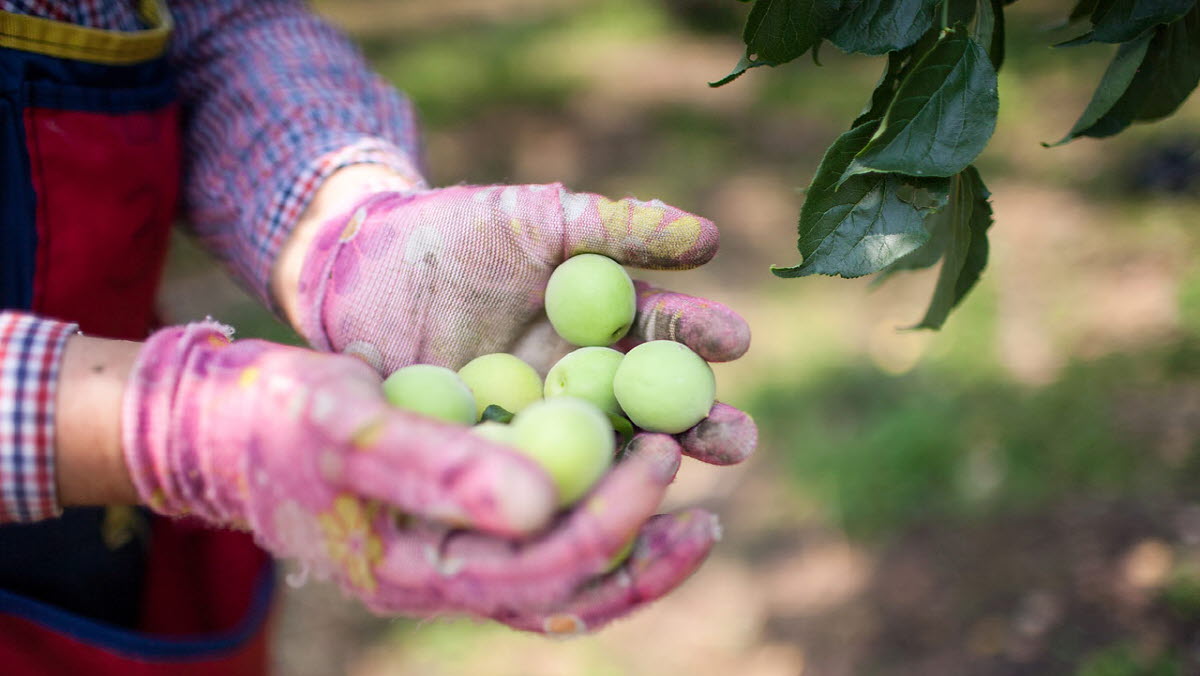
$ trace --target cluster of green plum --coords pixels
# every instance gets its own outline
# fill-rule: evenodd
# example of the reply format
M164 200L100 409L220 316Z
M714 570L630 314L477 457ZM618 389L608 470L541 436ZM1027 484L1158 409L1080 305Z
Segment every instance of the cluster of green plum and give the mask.
M636 294L631 280L619 263L597 254L581 254L567 260L552 273L545 294L546 313L557 334L580 348L566 355L549 370L544 383L534 368L509 353L483 354L457 371L431 365L412 365L395 371L383 382L384 394L393 405L442 420L467 425L484 438L510 446L534 460L547 471L557 487L560 505L569 505L585 494L613 463L617 434L629 439L635 426L643 430L676 434L686 430L705 418L714 402L715 380L710 366L682 343L664 340L645 342L624 353L607 347L627 335L636 311Z

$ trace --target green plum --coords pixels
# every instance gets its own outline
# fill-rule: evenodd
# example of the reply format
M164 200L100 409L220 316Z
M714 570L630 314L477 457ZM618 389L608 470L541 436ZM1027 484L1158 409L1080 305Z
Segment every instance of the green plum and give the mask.
M545 293L545 305L546 313L555 331L568 342L578 346L609 346L624 337L632 325L636 311L636 295L633 283L621 265L609 258L596 254L580 254L569 259L557 267L549 279Z
M516 448L538 463L549 474L558 490L560 507L571 504L584 495L612 464L615 450L615 441L612 428L606 416L591 403L574 397L561 396L533 403L516 416L512 424Z
M529 404L542 398L542 382L536 371L529 365L513 355L504 353L492 353L475 358L461 368L458 374L470 389L477 402L477 419L489 405L497 405L514 414Z
M512 446L515 445L515 434L513 428L509 425L493 421L487 421L478 424L471 428L471 431L483 438L493 442Z
M404 367L391 374L382 384L385 398L394 406L449 422L471 425L476 419L477 409L474 398L469 388L455 372L447 368L431 365L420 364Z
M615 375L613 385L615 397L630 420L644 430L674 434L685 431L706 417L715 400L715 378L708 363L686 346L675 341L659 340L638 345L626 354Z
M548 372L544 388L545 398L562 395L573 396L589 401L611 416L620 416L622 412L613 392L613 379L624 355L616 350L605 347L591 346L577 349L560 359Z

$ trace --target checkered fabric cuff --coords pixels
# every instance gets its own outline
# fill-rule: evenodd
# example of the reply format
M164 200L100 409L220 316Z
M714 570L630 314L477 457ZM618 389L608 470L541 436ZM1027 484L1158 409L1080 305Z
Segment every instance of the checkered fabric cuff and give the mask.
M415 187L427 187L419 168L406 154L389 142L377 138L365 137L325 153L301 167L299 173L277 195L267 209L269 216L254 237L263 243L265 254L254 261L237 260L234 267L248 268L245 275L261 299L271 304L272 310L279 311L269 293L270 270L275 257L303 212L324 180L341 168L357 164L378 164L390 168Z
M277 234L272 243L272 252L277 253L290 231L325 179L341 168L357 164L377 164L385 166L398 174L404 180L416 188L427 187L425 180L417 166L398 148L383 139L363 138L351 144L326 153L307 165L286 190L279 195L271 210L272 220L280 224L271 230Z
M57 499L55 475L55 408L59 369L67 339L77 332L78 325L40 318L19 312L0 312L0 523L34 521L56 516L61 512Z

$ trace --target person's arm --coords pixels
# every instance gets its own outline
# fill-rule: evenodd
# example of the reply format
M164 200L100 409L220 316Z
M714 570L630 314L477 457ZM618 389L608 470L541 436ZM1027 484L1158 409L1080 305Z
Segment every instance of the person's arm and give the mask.
M179 0L170 4L177 28L168 55L175 70L185 112L185 217L193 231L242 283L268 305L276 305L271 293L271 273L280 249L325 180L344 167L363 164L386 168L387 181L375 185L394 189L423 184L417 161L419 147L411 106L398 92L371 72L357 48L318 17L300 0Z
M468 427L444 423L394 408L384 400L379 375L358 359L254 340L231 341L229 328L209 321L162 329L140 344L72 337L63 351L58 410L62 497L91 504L136 501L163 515L196 517L213 525L250 530L259 544L277 556L296 557L318 577L330 577L376 612L422 616L463 612L543 633L574 633L598 627L652 601L681 583L705 557L719 534L715 517L699 509L652 517L680 463L680 445L667 435L642 435L631 441L614 467L568 513L556 514L557 492L545 471L523 454L475 435ZM611 573L613 557L635 539L630 557Z
M122 454L121 436L122 404L127 382L143 343L75 335L67 341L62 356L55 413L56 459L58 498L62 507L130 504L138 503L138 498Z
M33 521L57 516L63 506L135 503L136 497L121 455L120 430L122 392L140 344L78 336L76 325L14 311L0 312L0 523Z

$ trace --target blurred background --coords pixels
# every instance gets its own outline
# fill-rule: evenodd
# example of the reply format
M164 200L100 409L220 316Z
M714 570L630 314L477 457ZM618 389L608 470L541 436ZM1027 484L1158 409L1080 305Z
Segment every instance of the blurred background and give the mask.
M1200 674L1200 227L1200 105L1194 96L1173 119L1104 141L1083 140L1051 150L1039 144L1060 138L1084 107L1112 52L1103 46L1053 51L1048 45L1074 35L1052 30L1073 4L1062 0L1011 5L997 134L978 163L993 194L992 256L982 282L938 334L899 330L921 318L937 271L899 277L875 289L868 280L775 279L767 267L796 262L795 223L803 192L825 149L867 100L883 61L822 50L822 68L807 59L776 69L762 68L719 90L705 84L727 73L741 53L740 30L750 6L728 0L324 0L314 8L350 33L383 75L409 94L421 112L432 184L561 181L578 190L661 199L712 218L722 229L721 254L703 270L652 276L657 282L727 303L749 318L754 344L744 360L716 367L721 398L751 411L762 430L759 454L740 468L711 469L686 462L666 507L700 503L722 515L726 535L705 565L674 595L593 637L556 642L470 621L410 621L373 618L326 584L285 587L276 636L279 674L548 676L611 675L1074 674L1100 676ZM176 242L161 307L172 322L214 315L246 335L293 341L295 336L252 303L181 236Z

